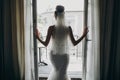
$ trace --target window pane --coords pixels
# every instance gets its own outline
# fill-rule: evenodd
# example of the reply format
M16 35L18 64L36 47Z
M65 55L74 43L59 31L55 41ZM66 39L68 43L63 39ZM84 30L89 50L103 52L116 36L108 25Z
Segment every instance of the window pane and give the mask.
M47 30L50 25L54 25L55 23L54 13L56 5L60 4L64 6L65 8L65 18L66 24L67 26L71 26L72 28L75 39L81 38L80 37L82 33L84 20L84 0L37 0L37 11L38 15L37 16L38 22L38 26L37 26L40 31L41 37L41 39L45 40L46 39L47 31ZM70 58L68 69L68 76L70 76L72 78L81 78L83 74L82 71L83 73L83 58L82 47L82 43L79 43L78 45L74 47L72 44L69 44L70 48L69 50ZM50 62L49 55L50 50L50 46L49 45L46 49L39 41L38 43L38 47L42 48L41 49L41 54L38 54L39 55L38 58L38 62L40 62L40 59L43 63L44 62L48 64L47 66L43 64L41 65L40 63L39 68L39 77L48 77L49 73L50 75L51 67L52 67ZM71 42L70 40L69 43ZM53 44L48 44L51 45ZM39 49L38 52L39 53ZM40 58L41 56L41 59Z

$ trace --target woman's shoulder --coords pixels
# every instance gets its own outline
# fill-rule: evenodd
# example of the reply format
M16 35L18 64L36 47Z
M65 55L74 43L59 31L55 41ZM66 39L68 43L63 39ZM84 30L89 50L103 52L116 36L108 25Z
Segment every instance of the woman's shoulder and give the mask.
M56 26L54 25L50 25L49 28L54 28Z
M55 25L51 25L51 27L50 25L48 29L50 30L54 30L55 29Z

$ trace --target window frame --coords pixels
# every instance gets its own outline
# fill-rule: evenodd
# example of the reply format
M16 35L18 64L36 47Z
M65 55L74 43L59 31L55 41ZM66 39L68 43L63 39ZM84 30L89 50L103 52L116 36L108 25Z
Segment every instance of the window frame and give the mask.
M32 0L32 12L33 26L33 38L34 52L34 64L35 76L34 74L35 78L33 79L38 80L39 79L38 76L38 66L37 59L38 61L37 57L38 59L37 50L37 41L34 33L36 29L37 25L37 0ZM87 36L86 36L82 44L83 45L84 45L82 48L84 56L83 65L83 73L84 77L83 75L83 80L86 80L86 71L87 57ZM86 27L88 22L87 23L88 15L88 0L84 0L84 25L83 23L84 27Z

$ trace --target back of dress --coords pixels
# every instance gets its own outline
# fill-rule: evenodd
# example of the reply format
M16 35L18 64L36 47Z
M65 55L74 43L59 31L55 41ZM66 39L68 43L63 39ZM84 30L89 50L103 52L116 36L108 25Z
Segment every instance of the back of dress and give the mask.
M68 27L58 26L60 27L56 26L58 27L55 27L53 32L52 39L52 47L51 51L52 50L50 54L50 59L53 66L53 68L49 76L48 80L69 80L68 76L67 75L67 69L69 61L68 46L68 32L69 34L68 29Z
M52 50L54 54L67 54L68 52L68 34L69 32L68 27L64 26L56 26L53 33L52 40L53 38L52 42L53 46L52 44Z

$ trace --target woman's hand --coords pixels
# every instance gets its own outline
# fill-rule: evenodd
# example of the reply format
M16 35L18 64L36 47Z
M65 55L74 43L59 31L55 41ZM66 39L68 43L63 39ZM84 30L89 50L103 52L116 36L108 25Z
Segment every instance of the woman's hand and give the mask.
M86 28L85 26L83 33L82 37L83 36L86 36L89 31L87 26Z
M35 33L36 38L39 38L40 34L39 30L36 28Z

